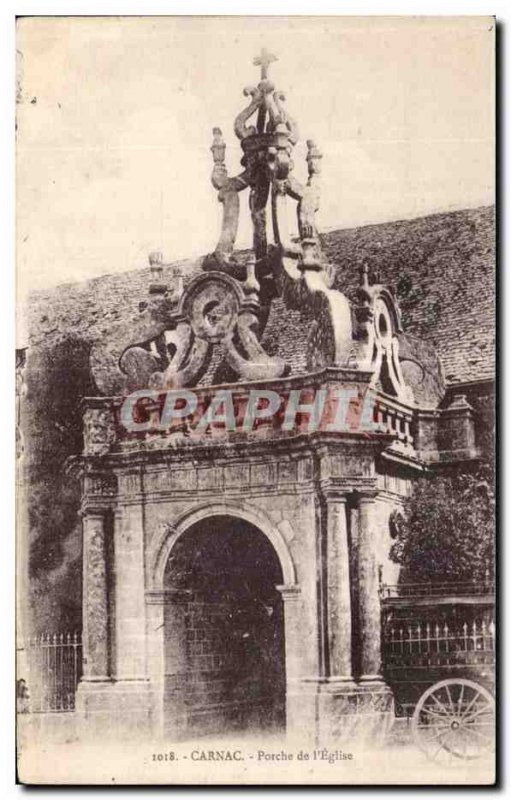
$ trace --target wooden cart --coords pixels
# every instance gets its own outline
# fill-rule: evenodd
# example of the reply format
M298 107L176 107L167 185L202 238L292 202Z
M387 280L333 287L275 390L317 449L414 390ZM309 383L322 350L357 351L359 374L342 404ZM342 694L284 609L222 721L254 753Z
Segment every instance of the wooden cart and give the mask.
M492 585L457 584L447 585L409 585L381 588L382 609L382 646L384 674L395 695L397 715L410 717L414 741L428 757L436 761L450 762L461 759L471 760L483 757L493 751L495 739L494 669L495 665L494 589Z

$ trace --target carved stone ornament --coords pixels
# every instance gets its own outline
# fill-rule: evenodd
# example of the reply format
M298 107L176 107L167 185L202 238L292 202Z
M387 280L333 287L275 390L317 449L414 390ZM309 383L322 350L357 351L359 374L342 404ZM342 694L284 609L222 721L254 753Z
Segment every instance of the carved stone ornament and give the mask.
M253 63L261 67L261 80L257 86L245 89L245 95L251 98L249 104L236 118L234 127L244 153L241 164L246 168L236 177L229 179L225 165L225 144L220 129L215 128L212 149L214 164L212 180L224 209L221 234L215 251L205 259L204 268L222 270L236 277L242 274L242 268L233 255L239 220L239 193L249 186L256 278L263 282L270 274L275 282L277 292L282 293L288 307L299 309L310 324L307 358L308 368L313 369L328 365L345 365L351 351L351 316L349 302L342 293L331 288L331 271L322 254L316 221L320 195L321 153L313 140L307 140L308 181L302 184L293 174L292 150L298 139L298 128L284 105L285 97L268 78L268 67L277 58L263 49ZM289 197L296 202L298 239L293 240L287 224ZM270 202L274 243L268 244L267 221L267 206ZM256 125L246 124L252 116L256 116Z
M283 359L269 357L260 345L261 321L260 305L254 290L256 283L253 278L242 283L223 273L209 272L196 277L183 293L176 307L171 307L150 323L146 322L148 311L141 312L145 319L139 323L138 330L152 333L153 337L133 345L133 335L129 337L125 327L121 327L121 337L111 337L109 347L99 344L93 351L92 369L98 388L108 395L118 395L141 389L165 389L196 385L209 366L213 346L223 345L225 359L234 372L246 380L280 377L288 371ZM161 299L160 309L165 308L165 300Z
M260 343L273 298L280 293L287 307L301 311L302 323L308 327L306 363L310 372L329 366L357 368L374 372L374 384L405 401L413 401L413 394L405 383L399 361L399 335L402 331L398 308L391 293L383 286L369 286L366 274L362 282L352 324L352 310L346 295L332 287L333 268L324 259L316 223L320 194L321 152L312 140L307 141L308 180L302 184L293 174L292 150L298 139L297 125L284 107L285 98L268 77L268 67L277 58L264 50L253 62L262 69L259 85L244 90L250 101L234 122L234 130L241 143L243 172L230 178L225 163L226 146L219 127L213 130L213 183L224 209L219 244L202 262L203 272L184 289L181 275L170 289L162 282L163 264L161 253L150 254L152 281L149 300L130 324L122 323L91 350L91 369L100 393L112 396L126 394L139 389L164 389L198 385L212 364L226 365L241 380L273 379L286 375L290 370L281 358L267 355ZM249 188L249 204L253 229L253 253L249 261L233 257L239 221L239 192ZM296 202L298 238L288 228L288 199ZM268 205L271 215L273 242L268 242L267 219Z
M102 456L108 453L116 438L115 422L113 412L109 409L105 409L87 408L83 416L84 434L84 455Z
M399 336L403 331L398 304L390 290L381 284L370 285L367 266L364 266L361 273L361 283L358 290L358 302L354 309L356 328L354 332L355 344L351 359L351 367L372 372L374 376L373 381L383 391L407 403L414 403L413 392L403 378L399 356Z
M90 497L111 497L117 495L117 480L115 475L110 473L93 473L93 474L84 474L84 495Z

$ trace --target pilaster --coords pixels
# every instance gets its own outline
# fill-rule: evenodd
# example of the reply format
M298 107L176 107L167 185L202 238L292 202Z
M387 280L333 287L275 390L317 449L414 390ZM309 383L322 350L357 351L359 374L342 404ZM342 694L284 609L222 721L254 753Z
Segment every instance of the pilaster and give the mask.
M98 682L109 680L108 580L106 550L105 510L101 508L89 508L82 515L83 537L83 681Z

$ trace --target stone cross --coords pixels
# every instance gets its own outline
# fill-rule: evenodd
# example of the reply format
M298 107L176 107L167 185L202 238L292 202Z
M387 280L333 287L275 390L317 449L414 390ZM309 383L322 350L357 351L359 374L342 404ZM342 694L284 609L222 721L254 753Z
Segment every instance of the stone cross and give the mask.
M254 65L261 66L261 80L267 79L268 75L268 71L269 65L273 62L278 60L276 56L268 51L262 47L260 55L255 57L253 61Z

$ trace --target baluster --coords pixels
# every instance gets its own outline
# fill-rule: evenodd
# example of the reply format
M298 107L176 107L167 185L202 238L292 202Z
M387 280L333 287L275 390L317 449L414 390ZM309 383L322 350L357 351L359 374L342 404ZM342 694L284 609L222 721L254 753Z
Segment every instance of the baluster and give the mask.
M411 654L413 650L413 644L412 629L411 625L408 625L408 635L409 649L409 653Z
M31 707L32 711L36 710L39 696L39 690L38 686L40 678L40 653L37 647L37 637L32 637L30 654L31 658L31 662L35 675L32 681L33 685L31 688Z
M66 710L69 710L69 686L71 678L71 636L69 632L66 633L64 650L65 656L65 677L63 699L65 704Z
M495 626L493 620L490 621L488 628L488 632L490 639L490 648L493 652L494 648Z
M30 637L27 641L27 653L28 663L30 671L30 679L33 685L34 683L33 674L36 667L35 656L35 650L33 647L33 637ZM35 687L33 686L29 686L29 690L31 695L30 700L30 710L33 710L34 706L34 694L33 694Z
M49 649L50 657L51 679L50 709L55 711L56 678L56 670L55 668L57 651L56 646L56 634L53 634L50 638L50 651Z
M48 646L47 650L48 654L48 710L53 710L53 687L54 681L53 658L53 651L52 647L53 643L53 635L49 633L48 638Z
M49 667L49 635L44 635L44 647L43 651L44 655L44 663L43 686L43 701L42 703L44 711L48 710L48 699Z
M413 444L411 433L410 420L407 416L405 419L405 440L407 444Z
M36 682L38 679L39 672L38 653L35 643L36 639L32 636L29 653L30 657L30 663L32 670L32 687L30 687L31 698L30 705L32 711L34 710L37 703L37 686Z
M40 634L40 640L39 663L41 671L39 676L40 694L40 699L39 703L41 712L45 710L46 692L46 658L47 656L45 642L45 638L43 634Z
M66 710L71 710L71 693L72 671L73 664L72 663L72 636L68 631L66 639L66 670L65 693Z
M34 636L32 642L32 655L36 673L32 690L34 694L32 698L32 710L39 710L40 694L40 674L41 668L40 659L41 653L38 647L38 637Z
M440 653L440 631L438 623L437 624L436 622L435 627L436 651L438 655L439 651Z
M40 634L39 637L38 651L37 655L39 674L38 678L39 690L39 707L41 711L46 710L47 692L47 674L48 670L47 666L48 650L45 634Z
M429 666L430 662L430 654L431 656L430 649L430 624L428 621L426 624L426 645L427 663Z
M36 674L32 680L31 695L31 710L35 710L37 703L37 685L36 681L38 681L40 668L39 661L39 653L36 646L36 637L32 637L30 648L30 664L33 665L33 670Z
M62 666L61 676L59 682L60 690L60 703L63 711L68 711L68 691L69 669L69 631L65 634L61 634L61 668Z
M59 657L58 660L57 693L57 702L58 710L65 710L64 706L65 686L65 671L64 648L64 635L62 632L59 637L58 648Z
M76 686L75 683L75 650L76 652L75 643L75 633L69 633L69 680L68 687L69 685L68 706L69 710L73 710L74 706L74 694Z
M69 705L72 710L74 707L74 700L77 684L77 635L76 630L72 636L71 647L71 662L72 676L70 682L70 686Z
M473 646L474 651L477 651L477 631L476 622L477 621L473 620L472 628L472 632Z
M41 674L41 650L39 646L39 637L33 637L33 657L36 670L36 676L37 686L32 687L36 693L33 698L32 707L33 711L37 708L39 710L41 690L40 688Z
M400 628L400 632L399 630L400 636L400 652L401 656L404 652L404 649L403 628Z
M44 674L43 678L44 706L45 711L49 710L49 697L50 689L49 691L50 675L50 634L44 634Z
M57 635L54 633L52 645L53 646L52 655L52 664L53 668L52 683L53 687L52 702L52 710L58 710L56 701L57 695L58 684L57 683L57 672L58 650L58 646Z
M71 711L74 707L74 695L77 683L76 676L77 669L76 668L76 654L77 650L76 645L76 632L74 632L71 637L70 660L71 661L70 666L70 695L69 702Z
M376 423L380 426L378 427L383 428L383 412L380 405L378 403L375 408L376 408Z
M465 621L462 628L463 632L463 648L464 652L468 652L468 640L467 635L468 629L467 622Z
M60 638L58 649L59 649L59 667L58 682L57 699L60 711L66 711L66 706L65 700L66 692L66 682L67 678L66 659L67 651L66 644L67 634L61 633L59 638Z
M396 415L393 409L389 409L388 413L389 429L391 433L399 438L398 433L398 428Z
M65 649L66 655L66 674L65 697L66 709L70 710L71 687L72 673L72 636L68 631L66 638L66 645Z
M73 710L74 704L73 706L75 687L75 648L74 644L75 640L75 633L69 635L69 678L68 685L69 689L68 700L68 706L69 710Z
M30 654L31 658L31 665L33 665L33 672L35 674L32 680L31 695L31 711L39 710L37 708L39 700L40 662L40 652L37 646L38 640L36 636L32 637Z
M53 639L53 649L52 653L53 673L53 687L52 710L58 710L58 705L57 701L58 693L58 678L59 656L59 639L58 634L54 634Z

